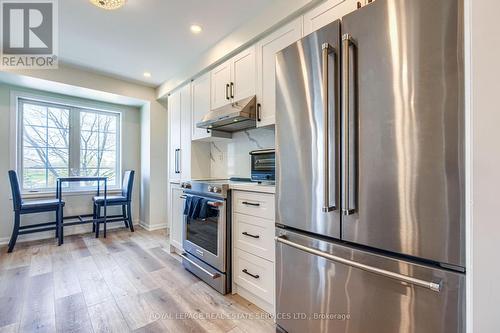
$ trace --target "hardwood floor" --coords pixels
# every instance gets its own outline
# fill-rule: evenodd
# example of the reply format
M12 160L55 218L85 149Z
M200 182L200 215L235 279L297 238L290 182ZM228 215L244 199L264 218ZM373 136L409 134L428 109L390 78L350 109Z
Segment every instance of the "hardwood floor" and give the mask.
M168 253L167 235L165 231L148 232L138 227L134 234L124 229L108 231L108 238L95 239L94 234L67 236L63 246L58 247L55 240L48 240L17 244L13 253L7 255L5 246L0 248L0 332L201 332L228 332L232 333L249 332L275 332L273 321L260 309L236 295L222 296L183 268L178 259Z

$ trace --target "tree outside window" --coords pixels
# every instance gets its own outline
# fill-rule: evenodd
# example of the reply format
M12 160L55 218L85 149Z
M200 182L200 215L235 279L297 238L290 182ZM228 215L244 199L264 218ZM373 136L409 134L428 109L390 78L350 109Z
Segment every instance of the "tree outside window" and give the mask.
M30 100L20 99L19 104L20 120L20 132L19 167L24 191L43 191L55 189L57 178L71 176L101 176L108 177L108 183L109 187L118 186L117 181L119 170L120 115L116 113L85 109ZM96 185L91 183L80 184L81 187Z

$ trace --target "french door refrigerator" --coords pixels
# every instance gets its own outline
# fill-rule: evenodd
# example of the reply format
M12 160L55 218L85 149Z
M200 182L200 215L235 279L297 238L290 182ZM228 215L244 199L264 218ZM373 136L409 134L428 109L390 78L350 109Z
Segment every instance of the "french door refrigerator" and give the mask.
M464 116L463 71L463 6L461 0L376 0L370 4L311 34L277 54L276 126L277 169L276 290L277 322L279 329L288 332L341 332L354 333L377 332L465 332Z

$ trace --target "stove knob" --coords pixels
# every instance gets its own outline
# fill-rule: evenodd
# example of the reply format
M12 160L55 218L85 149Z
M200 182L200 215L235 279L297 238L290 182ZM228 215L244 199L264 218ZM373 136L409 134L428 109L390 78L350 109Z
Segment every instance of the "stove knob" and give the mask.
M189 189L193 188L191 187L193 186L189 183L184 183L184 188Z
M221 193L222 192L221 188L216 187L215 186L213 190L215 194L216 193Z
M180 187L181 185L181 188L185 188L185 183L181 183Z
M211 186L208 186L208 192L213 192L214 190L215 189Z

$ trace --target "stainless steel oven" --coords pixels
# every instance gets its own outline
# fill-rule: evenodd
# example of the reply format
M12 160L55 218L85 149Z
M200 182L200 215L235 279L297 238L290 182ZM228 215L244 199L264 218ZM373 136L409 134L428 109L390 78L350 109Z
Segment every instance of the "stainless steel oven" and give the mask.
M182 184L185 199L183 232L183 264L186 268L223 294L230 292L231 285L230 280L230 234L230 207L229 193L222 183L191 182ZM204 210L204 214L194 213L191 210L200 210Z

